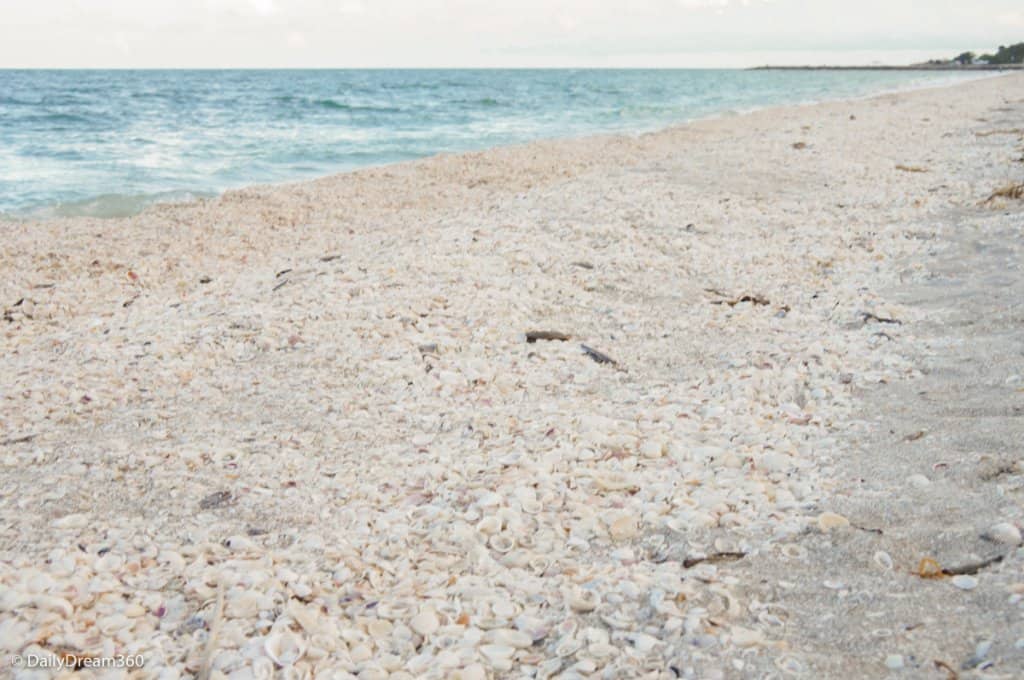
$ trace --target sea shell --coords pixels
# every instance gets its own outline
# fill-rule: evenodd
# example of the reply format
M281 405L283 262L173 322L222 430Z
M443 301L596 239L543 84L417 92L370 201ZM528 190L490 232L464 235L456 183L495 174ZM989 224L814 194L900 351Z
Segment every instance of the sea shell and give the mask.
M1022 538L1020 530L1014 525L1008 522L1002 522L996 524L989 528L985 535L989 539L996 542L1011 546L1016 546L1021 544Z
M488 542L492 549L499 553L507 553L515 547L516 543L516 539L508 533L499 533L491 536Z
M497 515L489 515L480 520L476 527L478 532L488 535L496 534L502 530L503 524L502 520Z
M273 633L264 640L264 649L268 657L279 667L286 667L294 665L305 655L307 647L305 640L300 636L287 630Z
M835 529L839 529L849 527L850 523L846 517L832 512L824 512L818 516L817 521L818 528L823 532L828 532Z
M575 611L584 613L592 611L600 604L601 599L599 594L595 590L577 588L573 590L568 599L568 603L571 609Z
M534 639L531 635L518 630L504 628L500 629L489 630L485 637L490 643L517 648L529 648L533 645Z
M376 614L381 618L391 620L404 620L410 618L415 610L415 604L403 600L379 602L376 608Z
M962 590L972 590L976 588L979 582L978 578L974 576L961 574L952 577L951 581L954 586Z
M609 524L609 532L614 540L619 541L623 541L635 537L639 534L639 521L637 517L628 514L620 517Z
M505 671L512 669L512 660L517 648L508 645L494 644L487 644L479 647L480 653L490 666L496 670Z
M567 636L559 640L554 649L554 653L560 657L567 657L575 655L579 650L583 648L583 643L575 637Z
M440 621L435 611L431 609L423 609L409 621L409 627L418 634L424 637L428 637L438 630L440 626Z

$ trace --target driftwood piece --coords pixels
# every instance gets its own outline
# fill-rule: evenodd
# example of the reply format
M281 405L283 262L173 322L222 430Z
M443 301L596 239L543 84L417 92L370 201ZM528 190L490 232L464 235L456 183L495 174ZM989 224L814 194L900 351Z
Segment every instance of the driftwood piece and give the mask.
M534 343L539 340L554 341L567 341L571 339L571 335L555 331L541 331L536 330L532 331L527 331L525 335L527 343Z

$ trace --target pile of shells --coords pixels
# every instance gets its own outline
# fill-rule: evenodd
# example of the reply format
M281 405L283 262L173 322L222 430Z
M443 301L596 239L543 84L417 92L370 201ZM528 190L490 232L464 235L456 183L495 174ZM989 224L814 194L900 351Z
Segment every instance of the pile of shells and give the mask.
M415 163L292 187L229 194L219 201L156 210L124 223L78 221L9 226L0 289L4 305L22 298L3 330L0 589L0 653L29 655L142 655L147 663L131 677L291 678L714 677L724 650L775 655L783 672L802 667L779 644L787 613L753 595L715 555L777 554L781 560L807 558L786 541L803 530L834 531L846 518L825 514L844 435L855 431L858 386L905 378L914 370L896 351L900 327L879 319L912 320L912 311L884 303L882 292L901 277L889 263L917 255L927 246L899 226L922 209L897 188L844 169L852 153L868 167L891 165L856 138L828 132L835 158L802 152L803 167L778 162L778 148L789 150L788 124L815 119L808 108L707 123L699 143L683 133L558 143ZM770 202L757 188L730 183L736 166L779 179ZM840 173L847 210L836 211L836 195L817 189L821 172ZM525 342L524 331L555 330L572 338ZM481 190L467 188L466 178L494 173ZM870 102L849 105L865 120ZM581 342L612 359L600 364Z

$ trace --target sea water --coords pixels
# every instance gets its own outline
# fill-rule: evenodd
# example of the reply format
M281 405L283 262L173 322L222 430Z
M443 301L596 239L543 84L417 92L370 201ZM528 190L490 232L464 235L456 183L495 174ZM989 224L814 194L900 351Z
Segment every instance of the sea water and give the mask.
M118 216L137 212L153 202L186 200L246 185L300 180L367 166L540 139L608 132L637 133L694 119L774 105L857 97L883 91L907 89L971 76L952 73L878 71L604 70L241 70L219 71L163 70L0 70L0 215L44 217L58 215Z

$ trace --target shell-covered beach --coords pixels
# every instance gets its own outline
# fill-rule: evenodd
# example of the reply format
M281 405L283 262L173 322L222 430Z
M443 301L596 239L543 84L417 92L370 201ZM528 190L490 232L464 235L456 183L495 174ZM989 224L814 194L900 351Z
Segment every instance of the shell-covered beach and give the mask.
M69 219L0 223L0 655L11 677L266 678L640 678L949 676L947 672L1013 677L1024 671L1021 441L1024 395L1019 296L936 338L933 326L965 309L963 290L943 287L928 306L904 291L960 275L955 258L988 258L993 276L970 282L979 291L1019 290L1022 202L1007 187L1024 182L1024 76L1013 74L946 87L706 120L649 134L552 141L387 166L295 185L251 188L118 220ZM940 381L942 405L957 405L959 383L981 368L937 375L931 362L976 351L970 336L995 318L1005 325L985 361L1000 362L980 401L1006 410L997 423L978 414L955 422L987 433L962 452L914 407L922 380ZM13 667L13 658L142 656L145 667L98 670Z

